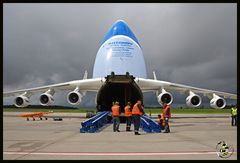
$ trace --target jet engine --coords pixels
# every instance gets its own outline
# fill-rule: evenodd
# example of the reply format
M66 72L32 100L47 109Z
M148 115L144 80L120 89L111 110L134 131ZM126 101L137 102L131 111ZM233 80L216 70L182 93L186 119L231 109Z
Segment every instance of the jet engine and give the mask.
M80 91L75 90L73 91L68 93L67 98L68 102L73 105L77 105L81 103L80 102L82 101L82 94L78 92Z
M159 104L163 105L162 104L162 102L166 102L169 106L172 102L173 100L172 94L168 92L163 89L162 90L162 91L157 97Z
M186 99L186 104L191 107L198 107L201 103L202 101L200 96L196 94L191 91L190 92L190 93L188 97Z
M23 95L21 95L15 98L15 102L14 103L16 107L25 107L29 105L30 104L29 99L29 98Z
M52 95L48 93L44 93L40 95L40 104L44 106L46 106L52 104L54 101L54 99Z
M213 93L213 97L210 102L210 106L214 108L219 109L220 108L221 109L225 107L226 106L226 102L225 99L218 96L214 94Z

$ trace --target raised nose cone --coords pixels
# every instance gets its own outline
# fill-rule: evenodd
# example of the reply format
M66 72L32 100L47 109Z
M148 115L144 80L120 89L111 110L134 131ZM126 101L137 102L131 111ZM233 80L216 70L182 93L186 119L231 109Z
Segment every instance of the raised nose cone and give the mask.
M132 39L133 40L140 46L140 45L137 39L131 30L126 23L122 20L118 20L111 28L105 37L102 43L102 44L107 40L114 36L119 35L124 35Z

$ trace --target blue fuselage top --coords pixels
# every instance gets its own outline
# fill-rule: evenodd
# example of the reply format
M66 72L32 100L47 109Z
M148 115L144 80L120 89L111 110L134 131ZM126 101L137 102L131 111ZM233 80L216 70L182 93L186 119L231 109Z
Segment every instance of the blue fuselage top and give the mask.
M128 37L135 41L140 47L141 47L137 39L131 30L126 23L122 20L118 20L111 28L108 32L104 38L102 42L102 44L107 40L114 36L119 35L123 35Z

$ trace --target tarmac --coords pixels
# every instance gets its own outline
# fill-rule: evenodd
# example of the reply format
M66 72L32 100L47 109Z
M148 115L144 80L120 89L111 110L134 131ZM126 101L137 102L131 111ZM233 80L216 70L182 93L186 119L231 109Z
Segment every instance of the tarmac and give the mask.
M128 132L125 131L126 125L122 123L120 125L120 132L112 132L112 124L108 124L96 133L80 133L81 122L86 120L84 114L74 113L53 113L52 116L63 117L63 121L54 121L51 117L46 120L26 121L26 118L16 117L17 113L3 112L3 160L237 160L237 127L231 125L231 116L224 114L213 115L187 114L175 114L170 121L170 133L146 133L140 129L141 135L134 135L134 131ZM234 148L234 153L228 158L222 158L218 157L216 150L217 143L223 140ZM153 119L157 116L153 114ZM131 128L133 131L133 124Z

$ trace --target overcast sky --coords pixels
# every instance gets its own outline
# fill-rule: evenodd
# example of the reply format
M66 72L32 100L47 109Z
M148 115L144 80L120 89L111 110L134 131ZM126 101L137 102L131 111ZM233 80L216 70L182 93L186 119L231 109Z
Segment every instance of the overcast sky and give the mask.
M127 3L115 4L111 3L99 4L83 4L79 3L67 4L29 4L25 3L21 4L8 3L3 5L3 87L4 91L28 88L80 79L82 78L85 70L87 70L89 77L92 77L93 66L98 49L105 35L118 18L124 20L132 30L141 45L147 68L147 72L148 78L153 78L152 71L156 71L158 79L203 88L232 93L237 93L237 4L225 3L188 4L146 3L141 4ZM62 93L56 93L55 105L67 105L66 95L67 91ZM158 105L157 100L154 94L146 94L144 100L146 105ZM83 98L83 103L79 106L95 106L93 94L90 94ZM185 96L174 94L174 104L179 103L185 105ZM38 95L34 95L30 100L35 104L39 104ZM13 102L13 98L4 98L4 104L9 104ZM207 98L203 98L204 102L210 103Z

